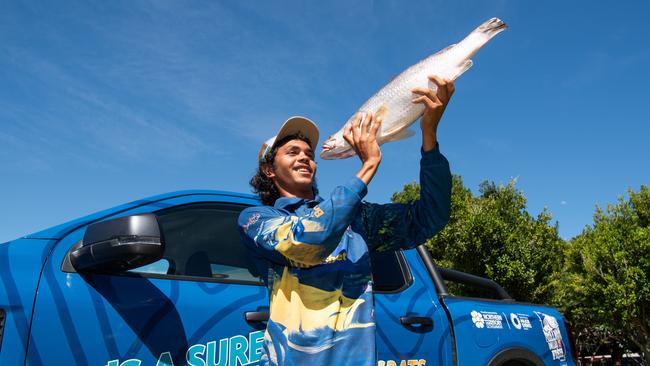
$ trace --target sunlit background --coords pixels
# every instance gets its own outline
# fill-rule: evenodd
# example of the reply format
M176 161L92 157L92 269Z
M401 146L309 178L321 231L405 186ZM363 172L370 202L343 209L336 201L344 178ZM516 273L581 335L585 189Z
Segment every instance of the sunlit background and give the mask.
M511 26L480 51L472 68L457 81L457 90L438 131L441 148L453 169L475 193L483 179L505 184L515 178L528 199L528 211L537 215L545 206L559 223L561 237L570 239L591 223L595 205L615 201L617 196L650 182L648 100L650 96L650 34L646 23L650 13L649 2L398 1L276 2L147 2L119 1L30 3L4 0L0 8L0 243L118 204L169 191L197 188L247 192L260 146L289 115L307 115L319 124L323 138L338 130L351 114L380 87L408 66L463 37L482 22L496 15ZM406 183L417 180L420 137L384 145L381 169L369 188L368 201L385 202ZM317 175L323 196L357 171L358 160L320 161Z

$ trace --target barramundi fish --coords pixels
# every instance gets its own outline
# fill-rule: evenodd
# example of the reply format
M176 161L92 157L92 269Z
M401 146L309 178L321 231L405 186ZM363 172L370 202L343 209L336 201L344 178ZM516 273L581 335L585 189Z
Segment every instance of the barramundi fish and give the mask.
M376 93L359 108L360 112L370 112L382 118L382 125L377 134L377 140L379 144L391 141L403 140L415 134L409 127L424 113L425 105L412 103L414 96L411 90L417 87L428 87L433 90L437 90L436 84L428 80L428 75L433 75L453 81L472 66L472 57L491 39L497 34L506 29L507 25L499 19L493 18L482 24L457 44L451 45L432 55L405 70ZM354 119L356 112L342 128L323 143L323 150L320 155L322 159L340 159L354 156L355 152L343 137L344 127Z

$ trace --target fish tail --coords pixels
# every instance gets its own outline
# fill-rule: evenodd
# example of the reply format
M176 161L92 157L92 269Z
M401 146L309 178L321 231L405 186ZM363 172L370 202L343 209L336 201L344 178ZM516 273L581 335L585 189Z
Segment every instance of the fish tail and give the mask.
M482 47L495 36L507 28L507 25L501 20L497 18L492 18L479 26L464 39L459 45L460 49L467 50L467 54L466 59L471 59L478 51Z
M492 18L485 22L475 29L475 33L481 33L487 35L489 39L495 36L495 35L508 28L507 24L501 20L497 18Z

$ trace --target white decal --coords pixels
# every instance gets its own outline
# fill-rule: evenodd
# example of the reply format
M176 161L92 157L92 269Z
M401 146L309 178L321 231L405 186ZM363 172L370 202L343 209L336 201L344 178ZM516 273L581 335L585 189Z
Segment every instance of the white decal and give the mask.
M471 314L472 320L474 324L477 328L484 328L484 321L483 317L480 313L476 311L472 311Z
M211 341L206 344L201 343L190 346L185 353L186 357L186 362L188 366L225 364L229 362L233 365L243 365L258 364L263 355L264 331L256 331L248 334L248 338L244 335L238 335L228 338L223 338L218 341ZM140 366L143 362L138 359L130 359L120 362L119 358L107 362L104 366ZM160 354L155 365L158 366L175 366L170 351L167 351Z
M565 353L560 329L559 324L556 318L552 316L539 312L535 312L539 319L541 324L543 333L550 351L552 354L553 360L565 361Z
M511 313L510 316L511 321L513 325L516 329L521 329L522 327L522 326L519 319L517 315L513 313Z
M511 322L516 329L521 330L519 329L527 330L531 329L532 325L528 317L528 314L514 313L510 313L510 318Z
M503 316L495 312L487 311L475 311L475 310L471 312L472 320L474 324L477 328L498 329L503 329Z

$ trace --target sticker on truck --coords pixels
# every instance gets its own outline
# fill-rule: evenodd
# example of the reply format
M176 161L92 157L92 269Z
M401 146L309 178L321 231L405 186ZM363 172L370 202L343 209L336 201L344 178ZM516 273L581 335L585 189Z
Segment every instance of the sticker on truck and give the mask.
M559 324L555 317L541 312L535 312L541 324L543 333L550 351L551 351L553 360L565 361L565 347L563 343L562 337Z
M209 342L205 344L195 344L189 347L186 353L186 361L188 366L201 366L212 365L216 366L237 365L245 365L256 363L260 360L263 350L263 343L264 331L251 332L247 337L243 335L236 335L232 337ZM133 358L121 361L118 359L111 360L107 362L106 366L144 366L140 359ZM175 366L170 352L164 352L159 355L155 364L150 366Z
M503 319L502 315L492 311L479 311L473 310L470 314L473 322L476 328L499 329L503 329Z
M529 316L528 314L516 313L510 313L510 321L515 329L520 330L528 330L532 328L532 325L530 321Z

